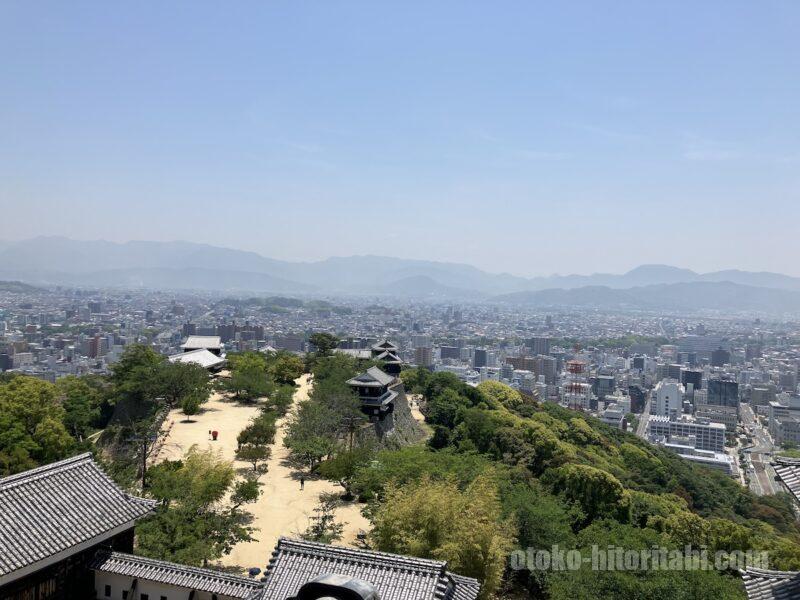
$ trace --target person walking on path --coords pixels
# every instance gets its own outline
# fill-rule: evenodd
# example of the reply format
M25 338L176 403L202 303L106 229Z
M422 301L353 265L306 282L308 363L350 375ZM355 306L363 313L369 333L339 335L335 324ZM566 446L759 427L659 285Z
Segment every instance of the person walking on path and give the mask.
M305 478L305 477L301 475L300 480L300 487L301 491L304 490Z

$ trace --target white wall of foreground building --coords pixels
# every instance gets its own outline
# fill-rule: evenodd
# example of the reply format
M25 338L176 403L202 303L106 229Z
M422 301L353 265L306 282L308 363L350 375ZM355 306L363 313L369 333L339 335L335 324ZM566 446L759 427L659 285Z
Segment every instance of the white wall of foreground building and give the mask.
M133 577L95 571L95 588L98 600L123 600L124 592L127 592L126 600L144 600L144 595L147 595L147 600L186 600L192 591L188 588L168 585L143 579L138 579L135 593L131 593L131 589L134 579ZM195 591L193 600L240 600L231 596L213 595L209 592ZM110 595L105 594L106 585L110 586Z

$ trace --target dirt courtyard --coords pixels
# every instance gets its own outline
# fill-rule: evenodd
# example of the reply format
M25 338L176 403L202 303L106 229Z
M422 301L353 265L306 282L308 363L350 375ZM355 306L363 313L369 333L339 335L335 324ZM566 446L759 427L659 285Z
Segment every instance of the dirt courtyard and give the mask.
M222 557L219 563L225 566L256 567L264 569L279 536L296 536L305 530L322 493L342 493L342 487L323 479L306 478L304 491L300 489L300 473L287 463L288 450L283 446L287 417L278 420L278 428L267 472L260 480L263 484L258 502L244 506L253 516L252 524L257 530L253 535L258 541L238 544L229 555ZM203 412L192 417L192 422L186 422L183 413L178 409L171 411L162 428L167 434L163 445L154 458L154 462L179 459L194 443L204 449L210 447L221 452L224 458L233 461L237 469L248 469L250 464L235 460L236 436L260 410L258 405L248 406L227 400L216 392L203 407ZM337 544L354 545L358 531L369 531L369 523L360 513L359 503L345 503L336 510L337 521L345 524L343 537ZM294 398L295 403L287 414L291 414L297 403L308 398L310 388L309 377L305 375L297 381L299 385ZM220 436L215 443L210 440L209 430L217 430Z

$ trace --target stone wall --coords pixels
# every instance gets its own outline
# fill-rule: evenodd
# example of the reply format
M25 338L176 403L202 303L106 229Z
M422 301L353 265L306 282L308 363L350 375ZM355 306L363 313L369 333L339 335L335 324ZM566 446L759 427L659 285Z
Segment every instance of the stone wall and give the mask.
M413 417L406 395L403 383L399 382L390 389L398 393L398 397L394 400L394 411L381 420L365 424L358 432L359 440L363 442L370 440L377 443L381 446L404 446L414 444L423 440L426 436L425 431Z

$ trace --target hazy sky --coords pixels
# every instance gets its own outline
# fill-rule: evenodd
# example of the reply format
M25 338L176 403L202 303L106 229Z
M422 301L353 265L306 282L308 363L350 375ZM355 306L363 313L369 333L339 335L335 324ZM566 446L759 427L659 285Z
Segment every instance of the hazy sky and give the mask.
M730 268L800 272L800 1L738 0L537 2L469 1L336 2L34 2L0 1L0 240L59 234L81 239L183 239L252 250L278 258L303 260L366 253L462 262L523 275L624 270L641 263L660 262L702 270Z

